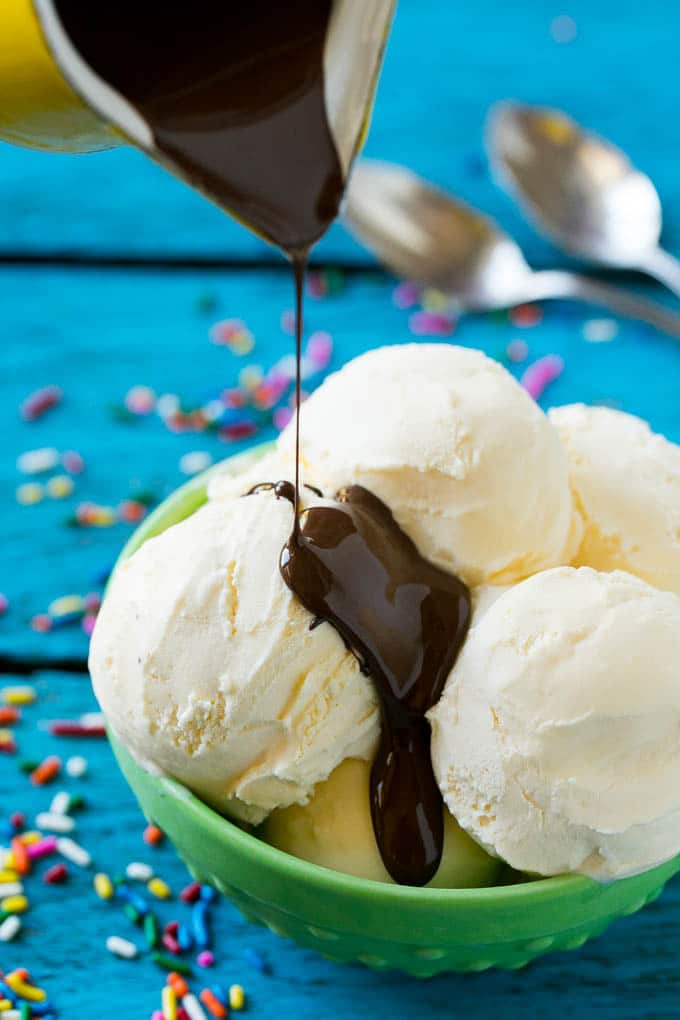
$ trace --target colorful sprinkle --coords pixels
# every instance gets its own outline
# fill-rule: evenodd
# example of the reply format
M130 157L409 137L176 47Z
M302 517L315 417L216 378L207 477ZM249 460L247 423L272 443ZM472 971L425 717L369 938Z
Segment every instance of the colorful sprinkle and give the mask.
M44 875L44 881L48 884L61 884L68 878L68 870L65 864L59 863L50 868Z
M58 386L50 385L39 389L30 394L20 405L20 415L26 421L34 421L41 417L45 412L59 404L63 397L62 391Z
M162 1012L164 1020L177 1020L177 997L173 987L166 984L162 990Z
M85 469L85 463L81 454L73 450L67 450L62 453L61 461L64 469L72 475L80 475Z
M121 958L129 960L136 959L138 952L137 946L132 941L113 935L107 938L105 944L108 951L112 954Z
M164 838L164 833L157 825L149 824L145 829L143 835L143 840L147 845L156 846L162 842Z
M156 404L156 396L153 390L147 386L137 385L128 390L124 399L124 404L127 410L132 414L142 416L150 414L153 411Z
M613 341L617 337L619 330L619 326L615 319L599 318L587 320L583 326L583 336L586 341L590 343L605 343Z
M196 956L196 963L203 968L208 968L214 966L214 954L209 950L203 950Z
M430 336L445 337L450 336L455 332L456 322L451 316L438 312L420 311L412 314L409 319L409 327L412 333L417 336Z
M41 830L45 830L56 833L65 834L71 833L75 827L75 821L69 815L55 814L48 812L41 812L36 817L36 824Z
M511 309L508 314L509 318L513 325L522 328L530 328L536 326L542 321L543 315L542 309L538 305L524 304Z
M245 995L243 987L238 984L230 985L229 992L229 1007L235 1011L243 1010L245 1005Z
M0 616L4 615L8 611L9 607L9 600L6 595L0 592Z
M126 877L134 881L149 882L153 876L153 868L148 864L141 862L130 862L126 867Z
M192 994L188 994L183 998L182 1003L184 1009L191 1020L207 1020L205 1013L200 1004L198 999Z
M201 891L201 886L199 882L195 881L189 884L180 892L179 897L183 902L191 904L196 902L199 899Z
M17 468L21 473L30 475L43 473L52 470L59 462L59 454L58 450L52 447L45 447L24 452L17 459L16 464Z
M101 899L106 901L112 899L114 895L114 888L110 878L106 873L97 873L94 877L93 884L96 895Z
M57 838L57 851L69 861L79 867L86 868L90 866L91 862L91 854L73 840L69 838Z
M5 943L10 942L17 936L21 929L21 921L19 917L15 915L11 915L4 920L0 925L0 941Z
M517 339L509 342L506 348L507 359L514 363L522 363L527 359L529 352L528 344L523 340Z
M46 492L49 497L53 499L64 499L71 495L74 489L74 484L72 479L67 475L57 475L49 480L46 484Z
M520 381L522 385L536 401L540 398L549 384L558 378L563 373L564 365L563 359L554 353L543 357L532 363L525 371Z
M88 768L88 764L87 759L81 756L72 756L67 760L65 768L68 775L73 778L81 778L86 775Z
M41 502L44 497L44 489L42 485L38 483L33 482L20 485L16 490L16 499L19 504L25 506L35 505Z
M54 780L61 770L61 760L58 756L50 755L34 770L30 777L32 784L39 786L46 785Z
M190 476L206 470L213 462L212 455L206 451L193 451L183 455L179 461L179 469L181 473Z
M228 1012L227 1008L221 1003L209 988L204 988L200 993L200 1000L206 1007L211 1015L222 1020L227 1016Z

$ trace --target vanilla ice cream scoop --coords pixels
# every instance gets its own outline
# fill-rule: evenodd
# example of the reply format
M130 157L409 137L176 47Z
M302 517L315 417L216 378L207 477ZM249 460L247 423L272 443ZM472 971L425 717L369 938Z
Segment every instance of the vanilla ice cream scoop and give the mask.
M291 504L266 492L229 502L209 503L183 522L148 541L116 571L98 619L91 646L90 667L95 691L107 718L119 738L138 759L178 779L217 809L256 823L277 807L303 802L346 756L372 757L379 734L379 714L373 688L333 628L326 623L310 630L311 618L280 579L278 558L292 526Z
M319 487L328 495L353 482L364 486L384 501L423 555L439 566L453 571L469 584L512 582L543 568L568 562L580 536L580 520L574 515L566 459L557 435L541 410L505 369L480 352L450 345L421 343L375 349L355 359L325 381L301 408L301 459L303 479ZM288 427L278 440L281 463L291 463L294 449L294 428Z
M548 875L576 871L604 881L638 873L670 859L680 851L680 598L622 572L600 573L588 568L563 567L540 573L504 593L473 626L439 703L431 712L433 766L448 809L478 842L519 870Z
M660 588L680 593L680 447L653 433L647 423L631 415L607 408L571 405L554 409L548 414L560 437L568 457L573 490L584 521L582 541L574 562L603 570L624 569Z

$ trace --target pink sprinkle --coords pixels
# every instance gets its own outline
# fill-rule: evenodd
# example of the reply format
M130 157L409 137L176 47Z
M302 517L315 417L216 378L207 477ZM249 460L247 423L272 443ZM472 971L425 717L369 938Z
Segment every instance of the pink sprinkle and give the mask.
M124 402L127 409L131 413L142 416L147 415L154 409L156 402L156 397L154 391L146 386L138 385L133 387L127 392Z
M242 390L235 388L222 391L221 398L226 407L232 409L238 409L244 407L246 403L246 397Z
M85 470L85 463L83 457L77 451L69 450L62 453L62 463L65 470L71 474L79 475Z
M35 843L27 845L26 850L28 857L32 859L39 859L48 855L56 851L57 843L57 836L48 836Z
M539 359L528 366L521 378L520 383L535 400L539 399L549 384L555 380L562 374L564 367L563 359L555 354L549 354Z
M199 953L196 958L196 963L201 967L205 968L213 966L214 962L214 956L212 952L208 950L204 950Z
M292 309L286 309L281 314L280 321L280 325L283 332L289 335L294 335L295 331L295 315Z
M276 428L281 431L286 427L293 417L293 412L291 408L287 407L281 407L274 412L273 418L273 422Z
M239 341L243 336L250 336L250 333L245 323L239 319L228 319L216 323L209 329L209 335L211 342L217 345L224 345L229 346L234 343Z
M511 322L515 325L522 328L529 328L535 326L540 323L543 317L543 313L540 307L536 305L525 304L515 307L509 311L509 317Z
M312 364L315 370L319 371L327 367L331 359L333 350L333 341L331 335L325 331L317 331L310 336L307 346L306 356Z
M48 633L52 628L52 620L50 616L46 614L36 614L31 621L31 628L38 633Z
M506 352L508 359L514 363L520 363L525 361L528 356L529 350L527 343L523 340L517 339L509 342L506 348Z
M442 337L452 335L455 329L456 322L449 316L440 313L421 311L412 314L409 319L409 327L412 333L418 336L438 336Z
M151 1020L164 1020L164 1016L162 1012L158 1010L156 1010L152 1013L151 1018Z
M306 291L308 296L313 299L323 298L328 292L328 284L324 273L319 271L309 271L307 278L307 284Z
M420 292L419 288L415 283L408 281L404 281L397 286L393 292L392 298L394 305L398 308L405 310L414 306L418 303Z
M63 392L58 386L50 385L39 389L30 394L22 403L20 407L20 413L22 418L27 421L33 421L40 417L48 410L58 405L61 401L63 397Z
M0 616L4 615L7 611L9 607L9 601L7 597L2 593L0 593Z
M101 595L97 592L89 592L84 597L84 604L87 610L93 612L97 612L101 605Z
M257 426L251 422L244 421L225 426L219 430L218 434L220 438L228 442L232 442L248 438L254 435L257 431Z
M81 628L88 637L91 637L94 631L97 618L95 614L89 613L83 617L81 624Z

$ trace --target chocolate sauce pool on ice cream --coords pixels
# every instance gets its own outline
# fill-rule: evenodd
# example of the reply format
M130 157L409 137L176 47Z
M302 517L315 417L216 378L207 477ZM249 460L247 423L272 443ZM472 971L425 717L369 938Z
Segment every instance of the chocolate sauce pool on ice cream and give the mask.
M100 6L95 16L80 0L58 0L57 11L72 42L91 67L145 117L159 153L172 169L285 252L293 264L296 293L296 387L299 398L303 284L308 252L338 214L345 177L326 112L324 56L333 9L332 0L300 0L282 5L259 2L237 5L196 0L188 8L165 5L160 15L135 1ZM295 486L278 483L274 493L293 502L293 529L281 557L282 578L316 619L331 622L373 680L382 705L382 737L371 775L371 808L377 842L388 872L400 883L425 885L440 864L443 841L443 805L430 762L430 736L425 714L436 702L464 640L471 615L468 588L454 576L424 559L381 500L359 485L339 493L336 502L299 511L299 412L296 418Z

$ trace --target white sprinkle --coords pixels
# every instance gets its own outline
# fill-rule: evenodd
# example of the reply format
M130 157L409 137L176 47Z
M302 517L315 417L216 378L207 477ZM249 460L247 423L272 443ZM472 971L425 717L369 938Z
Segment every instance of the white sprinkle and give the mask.
M82 714L79 719L80 725L86 728L97 728L105 725L104 715L99 712L91 712Z
M18 1010L10 1009L2 1013L3 1020L21 1020L21 1014Z
M583 335L585 340L591 343L605 343L614 340L618 334L619 330L619 326L615 319L599 318L597 319L590 319L585 322L583 326Z
M17 459L16 465L18 470L23 473L31 475L45 472L54 468L59 462L59 453L57 449L48 447L27 451L20 455Z
M152 878L154 873L152 867L145 863L141 862L130 862L126 868L126 876L132 880L143 882L147 882Z
M554 41L560 44L567 44L573 42L577 36L577 24L571 16L565 14L561 14L553 18L550 27L550 33Z
M200 1004L198 999L192 994L187 994L182 999L182 1005L190 1020L207 1020L206 1015Z
M180 405L179 397L175 394L163 394L158 399L156 403L156 410L160 417L164 419L168 418L175 414L179 409Z
M183 455L180 459L179 464L179 469L183 474L192 475L207 469L212 464L213 460L211 454L206 451L193 451Z
M0 898L22 895L23 893L23 885L19 882L13 882L11 883L0 884Z
M90 866L91 862L91 854L73 840L68 838L58 838L56 848L59 853L73 864L85 868Z
M38 829L59 833L69 833L73 831L75 827L75 823L74 819L67 815L45 812L36 815L35 824Z
M73 778L81 778L87 773L88 767L87 759L81 756L72 756L66 761L65 769L68 775Z
M66 815L68 812L70 804L70 795L65 791L59 791L53 798L50 807L50 813L60 815Z
M0 942L8 942L12 941L21 929L21 919L16 915L11 915L4 920L0 925Z
M133 959L137 956L138 950L136 945L130 941L119 936L111 935L106 940L106 947L109 952L118 957L126 959Z

